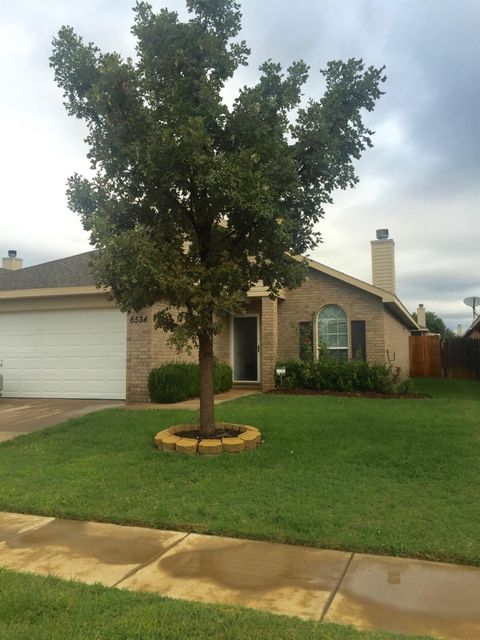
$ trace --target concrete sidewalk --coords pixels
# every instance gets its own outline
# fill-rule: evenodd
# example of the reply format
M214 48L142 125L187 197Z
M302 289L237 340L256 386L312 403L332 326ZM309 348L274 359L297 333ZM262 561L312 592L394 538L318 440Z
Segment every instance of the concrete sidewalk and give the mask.
M175 598L204 602L242 605L271 612L330 622L350 624L360 629L375 629L407 634L423 634L457 640L473 640L480 637L480 568L350 553L305 547L89 522L83 522L0 512L0 566L14 570L38 573L136 591L148 591Z

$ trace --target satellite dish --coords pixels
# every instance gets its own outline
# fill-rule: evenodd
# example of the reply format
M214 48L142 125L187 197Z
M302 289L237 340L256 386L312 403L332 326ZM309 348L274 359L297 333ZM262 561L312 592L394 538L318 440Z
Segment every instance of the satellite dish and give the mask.
M478 315L476 311L476 307L480 307L480 296L472 296L464 299L463 301L467 306L472 307L473 311L473 316L474 320L477 315Z

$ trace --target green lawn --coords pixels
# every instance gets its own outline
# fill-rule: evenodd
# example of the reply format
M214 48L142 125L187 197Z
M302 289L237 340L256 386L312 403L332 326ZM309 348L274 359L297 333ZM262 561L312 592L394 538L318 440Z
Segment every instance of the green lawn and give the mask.
M132 593L99 586L89 586L57 579L10 572L0 569L0 640L7 640L113 640L206 640L314 640L399 640L407 637L378 632L360 632L344 626L305 621L295 618L274 615L236 607L205 605L163 598L152 594Z
M332 397L259 395L223 404L217 410L218 419L260 426L266 442L257 451L216 457L186 457L154 450L151 440L156 431L178 422L195 421L197 413L186 411L145 411L107 410L0 445L0 510L115 522L296 543L321 547L480 564L480 511L477 504L480 479L480 382L442 381L418 381L417 390L435 397L424 400L380 400Z
M422 394L427 394L438 399L447 399L460 401L465 400L473 400L480 401L480 381L474 380L465 380L434 378L418 378L414 380L414 392Z

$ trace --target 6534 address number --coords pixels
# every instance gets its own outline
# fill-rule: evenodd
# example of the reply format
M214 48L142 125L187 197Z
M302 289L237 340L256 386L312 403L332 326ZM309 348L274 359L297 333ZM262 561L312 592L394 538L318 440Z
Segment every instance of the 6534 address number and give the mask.
M146 315L131 315L129 321L130 319L130 323L137 324L142 323L146 323L148 318L148 316Z

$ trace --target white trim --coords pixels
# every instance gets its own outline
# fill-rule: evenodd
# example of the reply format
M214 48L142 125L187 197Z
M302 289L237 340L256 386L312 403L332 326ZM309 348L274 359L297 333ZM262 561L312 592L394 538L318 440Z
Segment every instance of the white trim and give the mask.
M256 313L249 313L247 314L239 314L231 316L230 327L230 363L233 375L233 383L255 384L261 382L261 355L260 332L260 314ZM239 380L235 379L235 364L234 360L235 356L234 343L234 318L244 318L246 317L256 317L257 321L257 380Z
M88 294L105 295L106 289L100 289L93 285L79 285L81 286L59 287L52 287L25 289L9 290L0 290L0 299L38 298L47 297L68 296L83 295Z

